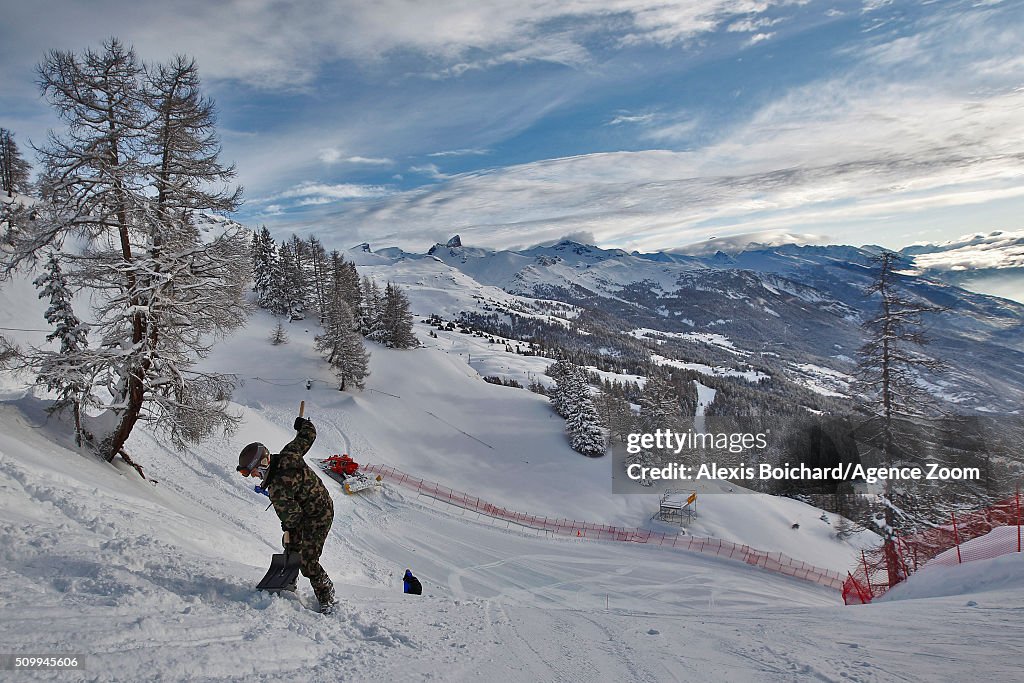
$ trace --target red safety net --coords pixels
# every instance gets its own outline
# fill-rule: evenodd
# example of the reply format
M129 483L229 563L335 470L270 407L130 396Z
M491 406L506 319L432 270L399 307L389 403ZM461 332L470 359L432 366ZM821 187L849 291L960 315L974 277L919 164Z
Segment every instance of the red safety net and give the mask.
M844 577L838 572L817 567L779 553L771 553L720 539L651 531L646 529L618 527L574 520L556 519L517 512L490 503L470 494L457 491L404 473L390 466L370 464L361 466L364 472L380 474L389 482L446 503L524 528L553 535L593 540L641 543L711 554L744 562L750 565L838 590L843 588Z
M1022 538L1020 492L1016 495L977 511L952 513L948 524L941 525L907 536L899 536L892 542L863 552L860 563L848 576L843 586L843 597L847 604L867 603L927 564L943 566L990 558L1021 551Z

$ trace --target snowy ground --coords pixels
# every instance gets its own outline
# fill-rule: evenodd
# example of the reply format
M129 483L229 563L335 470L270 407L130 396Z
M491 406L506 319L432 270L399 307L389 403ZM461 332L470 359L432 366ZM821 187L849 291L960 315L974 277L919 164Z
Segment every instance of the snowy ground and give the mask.
M291 599L253 593L281 533L274 514L233 470L240 446L257 439L277 448L292 436L289 427L300 399L321 432L311 457L349 451L359 461L385 463L524 512L630 526L648 525L658 496L610 494L610 459L586 459L571 452L543 397L479 380L495 365L536 363L465 335L430 340L431 348L402 353L373 346L373 374L363 394L340 393L310 347L313 329L291 324L292 343L274 348L266 340L273 321L259 314L209 361L246 379L235 398L245 421L240 433L174 454L143 430L132 436L130 451L157 483L146 482L126 466L113 467L73 451L63 425L46 418L44 404L9 376L3 377L0 432L0 653L74 653L86 655L86 670L37 674L47 680L253 680L654 681L844 681L1019 680L1024 586L1007 578L976 592L952 575L928 580L953 587L952 594L930 585L923 595L871 606L843 607L838 593L726 560L662 548L527 535L391 486L373 494L345 497L332 482L337 517L322 560L343 600L339 614L328 619L313 612L308 583ZM715 535L837 569L849 568L855 548L835 540L820 511L795 502L754 495L703 495L693 533ZM401 595L401 573L410 566L425 583L423 597ZM0 326L32 328L17 312L24 302L5 299ZM1002 560L997 571L1019 577L1020 565ZM0 680L29 680L34 674L2 672Z

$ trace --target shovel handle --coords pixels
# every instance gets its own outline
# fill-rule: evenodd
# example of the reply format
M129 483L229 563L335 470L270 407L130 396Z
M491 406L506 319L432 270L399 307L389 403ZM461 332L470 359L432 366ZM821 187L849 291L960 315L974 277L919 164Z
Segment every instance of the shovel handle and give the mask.
M298 412L299 417L303 417L304 413L305 401L303 400L304 401L300 401L299 414Z

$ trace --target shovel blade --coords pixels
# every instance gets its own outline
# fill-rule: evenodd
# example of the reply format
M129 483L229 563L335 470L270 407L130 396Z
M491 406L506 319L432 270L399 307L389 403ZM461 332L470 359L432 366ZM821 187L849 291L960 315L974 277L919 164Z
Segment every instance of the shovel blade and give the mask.
M257 590L271 592L276 592L295 589L295 583L300 572L301 558L298 552L278 553L273 555L270 567L264 577L257 586Z

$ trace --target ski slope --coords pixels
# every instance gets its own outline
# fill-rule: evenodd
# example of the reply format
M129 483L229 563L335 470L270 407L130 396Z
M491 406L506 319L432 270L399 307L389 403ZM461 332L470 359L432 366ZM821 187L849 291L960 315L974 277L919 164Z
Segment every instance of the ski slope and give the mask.
M238 450L255 439L277 449L293 436L289 426L302 399L320 434L308 460L347 451L359 461L387 463L526 512L630 526L648 525L658 496L610 494L610 458L586 459L572 452L542 396L482 382L476 369L491 363L535 363L468 335L425 337L429 348L402 352L372 346L372 375L364 393L340 393L310 346L315 329L292 323L290 344L274 347L266 341L274 321L259 313L210 357L209 364L245 379L233 399L243 421L239 433L173 453L144 429L133 435L128 448L152 480L144 481L127 465L101 463L74 450L66 424L45 415L46 402L9 374L3 375L0 439L0 652L85 654L85 671L49 675L53 680L284 680L625 681L954 680L977 676L996 681L1017 679L1021 646L1013 628L1024 606L1024 589L1006 581L979 595L932 597L854 608L843 607L836 592L729 561L671 549L530 535L391 486L369 495L346 496L329 480L337 515L321 561L335 581L342 608L331 618L314 613L312 592L304 580L296 597L271 597L252 592L280 539L279 523L263 498L233 472ZM715 535L838 569L848 567L855 548L837 541L819 511L791 500L703 491L695 533ZM33 300L5 299L0 326L30 328ZM401 574L410 566L425 584L423 597L401 595Z

